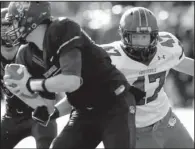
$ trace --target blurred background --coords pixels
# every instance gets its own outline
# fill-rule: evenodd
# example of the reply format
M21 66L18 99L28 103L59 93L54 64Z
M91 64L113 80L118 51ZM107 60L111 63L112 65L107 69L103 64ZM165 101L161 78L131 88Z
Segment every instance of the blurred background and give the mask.
M95 41L99 44L103 44L115 41L120 39L118 33L118 27L120 18L124 11L132 7L137 6L142 6L147 8L151 10L156 15L159 25L160 31L167 31L175 35L182 43L185 51L185 55L189 57L194 59L194 2L161 2L139 1L135 2L131 1L121 2L116 2L111 2L51 2L52 6L52 12L53 16L58 17L63 17L65 16L71 18L80 24L83 28L92 38ZM190 76L171 70L168 78L166 82L165 89L167 93L171 100L173 107L193 107L194 101L194 78ZM1 2L1 8L7 7L10 2Z

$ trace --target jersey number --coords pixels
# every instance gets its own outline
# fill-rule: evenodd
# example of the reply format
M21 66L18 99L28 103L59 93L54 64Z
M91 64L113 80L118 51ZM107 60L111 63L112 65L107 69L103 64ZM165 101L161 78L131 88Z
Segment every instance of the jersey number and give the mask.
M150 97L147 98L147 100L144 96L143 100L142 100L137 104L139 105L143 105L156 99L158 95L159 92L163 86L164 82L165 82L166 72L167 71L162 71L164 72L160 72L155 74L148 75L149 83L153 83L156 82L157 79L159 79L159 84L157 88L155 89L154 94ZM145 77L143 76L139 77L138 78L138 79L132 84L136 87L142 90L143 91L145 91Z

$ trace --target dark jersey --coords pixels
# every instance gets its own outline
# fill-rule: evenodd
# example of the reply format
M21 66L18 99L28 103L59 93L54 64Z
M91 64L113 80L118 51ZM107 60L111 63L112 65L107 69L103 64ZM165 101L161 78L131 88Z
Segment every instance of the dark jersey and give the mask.
M44 70L46 70L43 59L43 52L40 50L38 48L34 43L30 43L23 45L19 48L16 58L16 63L25 65L28 71L32 76L33 77L37 79L44 79L51 76L52 75L51 70L47 71ZM40 95L45 98L50 99L55 99L55 94L53 93L49 94L43 93L45 92L40 92ZM54 70L56 70L55 67Z
M119 71L111 64L111 60L106 52L100 47L96 45L80 27L79 25L70 19L65 18L63 19L58 19L53 21L49 26L45 34L44 43L43 45L44 49L44 58L46 63L48 67L47 69L51 69L51 67L55 66L59 68L63 65L60 62L61 56L67 53L67 54L71 51L79 50L81 54L81 71L80 76L84 82L79 89L71 93L67 93L68 101L74 106L80 108L88 106L91 107L97 106L108 105L114 100L115 96L115 91L119 86L123 84L127 89L129 86L123 74ZM75 61L79 61L76 59L79 57L75 57ZM74 59L74 57L71 58Z
M2 55L1 58L1 88L3 95L2 93L1 98L5 97L6 103L6 113L10 112L9 113L13 116L15 115L15 116L21 113L24 115L28 115L31 116L31 113L33 109L26 104L16 96L11 93L6 87L4 84L3 79L4 73L4 69L6 65L7 64L14 63L14 60L10 61L11 60L6 60Z

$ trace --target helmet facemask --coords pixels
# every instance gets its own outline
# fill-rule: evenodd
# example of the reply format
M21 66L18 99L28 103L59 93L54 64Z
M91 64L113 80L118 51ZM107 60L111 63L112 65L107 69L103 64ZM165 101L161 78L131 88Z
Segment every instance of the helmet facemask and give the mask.
M13 27L12 23L8 21L6 21L4 20L1 24L1 45L9 48L14 46L18 45L18 42L16 41L18 37L17 36L16 32L11 31L14 30Z

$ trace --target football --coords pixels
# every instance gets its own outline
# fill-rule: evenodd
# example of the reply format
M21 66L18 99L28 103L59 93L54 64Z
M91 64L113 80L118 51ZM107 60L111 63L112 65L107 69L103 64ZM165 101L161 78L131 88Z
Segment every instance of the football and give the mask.
M5 71L5 75L10 75L10 78L16 80L22 80L24 76L24 72L23 70L25 66L20 64L8 64L10 65L6 65ZM37 98L38 94L31 94L27 95L23 93L21 93L19 97L20 98L26 98L35 99ZM13 88L17 87L17 84L16 84L12 83L14 84L9 85Z
M7 64L5 71L5 75L10 75L11 79L17 80L21 80L24 76L23 67L25 66L18 64L9 64L8 66ZM16 84L12 84L11 87L13 87L13 88L17 86Z

